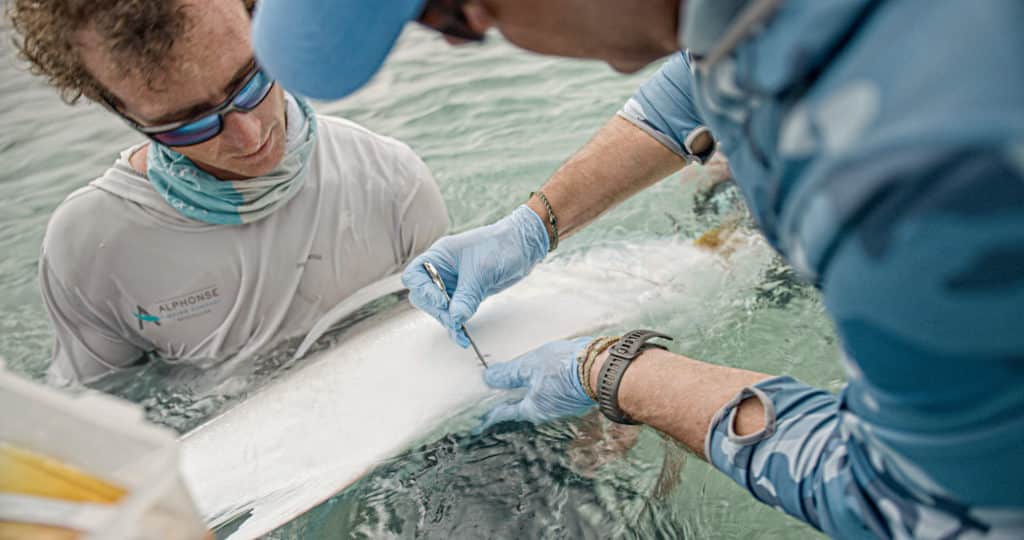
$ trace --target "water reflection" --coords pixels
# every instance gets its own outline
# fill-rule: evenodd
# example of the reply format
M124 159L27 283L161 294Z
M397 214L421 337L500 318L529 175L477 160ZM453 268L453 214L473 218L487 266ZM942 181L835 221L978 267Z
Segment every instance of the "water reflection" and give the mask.
M273 534L269 538L333 538L339 534L351 538L674 538L684 538L685 523L677 520L671 495L686 457L683 449L662 439L649 429L633 434L636 444L620 445L610 433L593 438L594 426L607 423L594 415L585 419L538 427L520 423L504 423L480 435L456 434L419 447L378 467L368 478Z

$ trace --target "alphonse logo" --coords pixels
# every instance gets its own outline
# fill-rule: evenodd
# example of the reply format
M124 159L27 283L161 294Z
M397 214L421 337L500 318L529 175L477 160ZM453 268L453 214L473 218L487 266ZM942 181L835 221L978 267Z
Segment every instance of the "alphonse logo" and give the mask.
M157 326L161 325L159 317L151 314L141 306L137 305L136 310L133 314L136 318L138 320L139 330L144 330L145 323L151 323Z
M153 326L162 326L162 323L175 322L181 322L211 313L213 308L222 301L218 285L211 285L176 296L156 301L145 306L137 305L135 310L132 314L138 321L140 331Z

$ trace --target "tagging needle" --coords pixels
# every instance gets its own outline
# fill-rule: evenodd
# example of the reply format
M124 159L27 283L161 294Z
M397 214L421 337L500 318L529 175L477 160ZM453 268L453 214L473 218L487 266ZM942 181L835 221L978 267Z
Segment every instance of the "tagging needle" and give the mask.
M433 282L440 290L446 299L450 301L450 299L443 281L435 267L429 262L424 262L423 266ZM463 324L462 328L479 360L486 369L488 366L484 358L465 326Z

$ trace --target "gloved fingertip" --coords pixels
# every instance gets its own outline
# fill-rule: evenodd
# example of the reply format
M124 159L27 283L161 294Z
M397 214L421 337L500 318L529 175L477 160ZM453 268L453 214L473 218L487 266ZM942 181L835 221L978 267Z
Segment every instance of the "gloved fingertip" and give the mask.
M470 344L468 338L461 326L454 323L450 314L447 310L440 313L439 318L448 331L451 340L461 347L466 349Z
M455 336L456 342L460 347L464 348L470 348L471 344L467 335L465 331L460 329L455 332Z
M523 386L527 383L527 378L521 371L515 361L492 364L484 370L484 381L490 388L509 390L519 388Z
M468 296L457 291L449 304L449 312L454 326L459 327L463 325L470 319L477 309L479 304L470 300Z
M449 331L449 338L462 348L466 348L469 347L469 339L463 331L455 329L450 326L445 324L445 328ZM441 320L441 324L444 324L444 319L442 315Z
M477 427L473 429L474 434L478 435L492 426L503 422L517 420L518 416L519 402L498 405L488 413Z
M422 257L417 257L405 268L401 276L401 280L404 286L411 290L421 288L427 282L431 281L428 275L422 266Z
M508 367L506 362L499 364L491 364L484 370L483 375L484 381L490 388L505 389L509 388L506 383Z

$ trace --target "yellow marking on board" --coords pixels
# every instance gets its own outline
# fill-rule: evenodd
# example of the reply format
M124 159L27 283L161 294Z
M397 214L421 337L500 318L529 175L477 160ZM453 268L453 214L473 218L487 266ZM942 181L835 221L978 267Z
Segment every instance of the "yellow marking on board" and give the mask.
M63 528L0 521L0 540L73 540L80 537L79 532Z
M0 492L39 496L70 501L109 504L117 503L125 494L127 490L48 457L11 446L6 443L0 443Z

